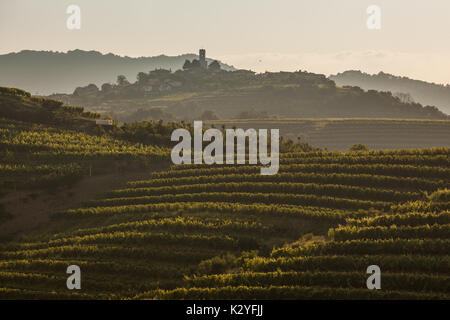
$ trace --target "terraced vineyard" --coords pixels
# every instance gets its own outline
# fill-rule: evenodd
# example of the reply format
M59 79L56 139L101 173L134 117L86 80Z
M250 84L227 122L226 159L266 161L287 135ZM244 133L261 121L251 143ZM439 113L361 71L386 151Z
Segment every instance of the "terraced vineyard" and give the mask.
M261 176L258 166L178 166L166 171L152 173L147 180L129 182L127 188L113 191L78 208L55 214L51 223L41 235L3 244L0 251L0 298L140 298L175 299L260 298L282 299L305 298L429 298L448 299L450 290L450 231L449 193L446 189L450 184L450 149L428 149L421 150L387 151L352 153L326 152L302 152L283 154L279 173L273 176ZM69 291L66 287L66 268L73 264L81 266L82 290ZM366 289L367 267L373 264L380 265L382 290Z
M346 219L345 224L329 230L330 242L313 243L305 246L291 245L273 250L268 257L257 256L245 258L241 261L241 271L236 273L216 274L193 277L188 280L185 288L178 288L174 290L158 290L142 296L170 299L241 299L258 298L263 299L336 298L340 299L361 298L450 299L450 262L448 254L450 250L450 215L447 197L442 204L446 207L446 211L417 211L408 214L396 213L371 217ZM363 272L368 266L376 264L382 268L382 290L370 291L365 288L367 275Z
M107 137L96 136L70 130L59 129L40 125L32 125L23 122L0 118L0 187L24 187L50 185L54 186L61 182L75 181L83 174L89 174L89 169L94 167L96 172L112 165L129 165L132 161L144 164L168 159L168 149L134 144Z

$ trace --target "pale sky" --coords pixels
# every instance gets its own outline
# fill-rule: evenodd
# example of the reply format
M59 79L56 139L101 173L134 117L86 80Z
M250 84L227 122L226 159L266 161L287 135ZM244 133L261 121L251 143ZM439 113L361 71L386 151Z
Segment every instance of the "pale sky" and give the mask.
M301 69L319 73L330 74L352 69L373 73L382 71L438 83L450 83L450 0L190 0L70 0L0 0L0 54L19 51L24 49L62 51L77 49L91 50L135 57L140 56L152 56L161 54L174 55L197 52L200 47L207 49L207 56L220 59L239 68L247 68L258 72L283 70L290 71ZM68 30L66 26L67 15L66 10L71 3L81 8L81 30ZM368 30L366 23L368 16L366 10L372 4L381 7L381 30Z

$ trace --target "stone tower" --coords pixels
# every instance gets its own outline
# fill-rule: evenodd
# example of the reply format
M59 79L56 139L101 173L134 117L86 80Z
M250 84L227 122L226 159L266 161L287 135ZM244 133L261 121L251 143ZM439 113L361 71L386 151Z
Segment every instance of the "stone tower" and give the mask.
M204 49L200 49L199 52L199 59L200 65L201 67L206 69L207 67L206 54L206 50Z

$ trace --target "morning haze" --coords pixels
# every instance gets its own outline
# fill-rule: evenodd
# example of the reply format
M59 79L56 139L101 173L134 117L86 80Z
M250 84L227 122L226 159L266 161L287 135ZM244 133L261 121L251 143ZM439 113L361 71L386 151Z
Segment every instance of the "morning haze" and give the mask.
M371 73L382 71L439 83L450 83L450 77L446 71L450 66L450 43L444 40L450 25L450 4L447 0L424 1L419 0L377 1L382 10L382 30L371 31L366 28L366 8L374 2L362 0L332 1L328 0L308 1L231 0L227 1L147 1L115 2L103 0L93 1L19 0L0 4L0 35L2 39L1 54L20 51L24 49L64 51L76 49L92 50L134 57L164 54L177 55L196 52L199 47L206 47L210 56L242 68L251 69L258 72L301 69L327 74L337 73L349 69L358 69ZM80 6L82 15L82 30L71 31L66 28L66 9L71 3Z
M291 300L292 311L304 310L305 304L295 305L295 300L450 300L450 86L448 33L450 8L449 0L217 0L99 1L76 0L0 1L0 300L79 299L117 300L144 299L175 320L184 316L268 316L277 300ZM179 304L158 304L163 300L184 300ZM223 300L221 308L206 300ZM276 314L287 311L285 303Z

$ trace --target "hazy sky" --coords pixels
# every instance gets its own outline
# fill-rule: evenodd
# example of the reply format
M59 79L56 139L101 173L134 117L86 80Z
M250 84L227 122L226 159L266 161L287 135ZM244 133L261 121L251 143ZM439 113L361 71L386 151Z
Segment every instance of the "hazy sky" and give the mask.
M351 69L359 69L371 73L383 71L441 83L450 83L450 0L190 0L124 0L120 1L104 0L0 0L0 54L19 51L25 49L63 51L75 49L95 50L131 56L176 55L189 52L197 52L200 47L206 48L208 57L218 58L239 68L249 68L256 71L301 70L329 74ZM68 30L66 26L67 15L66 10L71 3L81 7L81 30ZM373 3L381 8L381 30L368 30L366 23L368 16L365 9Z

